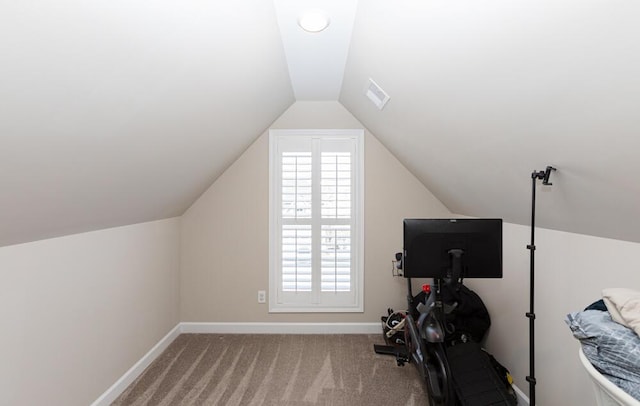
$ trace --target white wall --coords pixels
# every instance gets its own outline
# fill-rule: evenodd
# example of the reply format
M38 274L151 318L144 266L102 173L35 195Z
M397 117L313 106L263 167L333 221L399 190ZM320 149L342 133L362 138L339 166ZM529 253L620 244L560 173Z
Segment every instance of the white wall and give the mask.
M179 278L179 218L104 230L0 248L0 322L2 329L0 336L0 404L16 406L47 405L73 406L90 404L116 381L178 322Z
M640 244L543 229L536 229L535 273L536 353L536 403L542 405L572 405L587 406L596 405L588 377L579 363L578 354L579 342L574 339L564 320L566 314L573 311L579 311L601 297L601 289L611 287L626 287L640 289L640 270L637 262L640 257ZM492 317L492 324L486 346L511 371L518 386L527 394L529 386L525 379L529 372L529 320L524 316L529 310L529 251L525 248L530 242L530 227L504 223L504 278L499 280L469 280L465 283L480 295L487 306Z
M268 290L269 205L268 194L268 132L264 133L200 198L182 217L181 260L181 320L199 322L303 321L308 322L376 322L388 307L406 308L406 286L403 279L391 277L391 263L394 253L402 249L402 218L407 217L428 217L451 216L450 212L389 153L370 132L365 131L365 270L364 313L336 314L269 314L267 304L257 304L257 289ZM272 128L334 128L339 129L364 128L339 102L297 102L274 123Z

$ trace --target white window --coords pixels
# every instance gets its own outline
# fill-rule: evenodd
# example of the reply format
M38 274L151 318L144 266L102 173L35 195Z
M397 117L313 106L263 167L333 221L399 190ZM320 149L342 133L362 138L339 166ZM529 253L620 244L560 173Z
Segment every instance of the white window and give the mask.
M270 312L359 312L363 311L363 178L364 130L270 130Z

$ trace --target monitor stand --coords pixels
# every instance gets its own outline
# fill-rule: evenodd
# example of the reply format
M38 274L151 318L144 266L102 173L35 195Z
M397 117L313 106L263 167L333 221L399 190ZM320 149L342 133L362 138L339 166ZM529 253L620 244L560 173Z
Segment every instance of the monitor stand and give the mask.
M463 274L463 265L462 267L463 260L464 250L460 249L452 249L448 251L450 257L451 267L450 271L444 279L445 282L450 286L458 285L461 283Z

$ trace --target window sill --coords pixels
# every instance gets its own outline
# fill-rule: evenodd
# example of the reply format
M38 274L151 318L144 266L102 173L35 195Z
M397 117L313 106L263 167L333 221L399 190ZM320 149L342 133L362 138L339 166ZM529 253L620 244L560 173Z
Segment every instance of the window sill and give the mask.
M364 310L362 306L354 306L350 307L344 306L340 307L332 306L303 306L281 305L273 306L275 305L270 305L269 309L269 313L364 313Z

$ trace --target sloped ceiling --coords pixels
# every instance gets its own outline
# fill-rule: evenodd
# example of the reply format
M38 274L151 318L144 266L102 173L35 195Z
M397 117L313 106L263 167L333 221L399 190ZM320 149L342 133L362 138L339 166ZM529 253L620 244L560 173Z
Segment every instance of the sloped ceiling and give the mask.
M640 113L640 24L640 3L627 0L520 0L398 1L360 0L340 101L388 147L451 211L469 216L500 217L512 223L530 224L531 196L531 173L551 165L558 167L551 180L554 186L538 187L536 225L547 228L640 242ZM370 77L392 97L381 112L363 94Z
M37 1L4 1L0 9L0 245L4 245L180 215L232 161L294 101L273 3L262 0L210 1L138 0L83 0Z
M640 242L640 203L639 162L640 96L640 3L630 0L402 0L359 0L343 77L339 101L366 126L453 212L469 216L500 217L512 223L530 224L531 172L555 165L551 187L539 187L537 225L549 228ZM179 215L296 99L289 71L292 58L286 55L275 8L285 0L184 1L166 0L3 1L0 12L0 246ZM363 95L370 77L392 97L381 112ZM313 99L313 83L304 83L304 99Z

